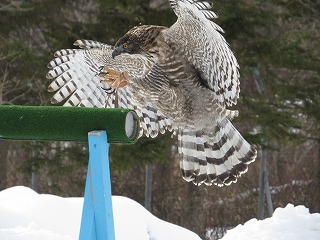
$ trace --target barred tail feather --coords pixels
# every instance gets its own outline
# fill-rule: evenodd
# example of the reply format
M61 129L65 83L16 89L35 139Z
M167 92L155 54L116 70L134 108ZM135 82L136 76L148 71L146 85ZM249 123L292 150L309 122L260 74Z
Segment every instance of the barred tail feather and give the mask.
M191 181L195 183L202 183L206 179L207 171L207 163L206 158L204 152L204 144L201 131L193 131L186 129L178 129L178 150L182 158L180 162L180 166L183 178L187 181Z
M194 184L199 185L203 183L210 185L214 184L219 186L230 185L231 183L235 183L240 176L247 171L248 165L255 160L257 153L256 149L247 142L235 128L227 118L223 118L218 121L213 133L209 134L205 131L192 131L183 129L179 129L178 134L178 148L182 158L180 164L183 178L187 181L192 181Z

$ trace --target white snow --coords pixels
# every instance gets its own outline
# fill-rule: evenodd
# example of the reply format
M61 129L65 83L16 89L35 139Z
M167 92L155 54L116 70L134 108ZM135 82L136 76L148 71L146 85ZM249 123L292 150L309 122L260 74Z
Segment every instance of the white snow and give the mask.
M320 240L320 214L318 213L310 214L308 209L305 207L300 205L296 207L289 203L285 208L277 208L274 213L272 217L259 221L256 219L252 219L247 222L243 225L239 225L233 229L229 230L225 236L221 240L283 240Z
M52 195L44 194L39 194L26 187L18 186L4 190L0 192L0 239L3 240L69 240L78 239L82 210L83 198L64 198ZM154 216L138 203L126 197L112 196L116 240L201 240L196 234L188 230L173 224L160 220Z
M79 227L80 226L83 198L64 198L52 195L44 194L39 194L28 188L19 186L7 189L0 192L0 240L44 240L67 240L78 239ZM303 206L294 206L290 203L284 208L277 208L274 213L273 217L260 221L253 219L229 231L221 240L282 240L286 239L295 240L320 240L320 213L310 214L308 209ZM200 238L194 233L188 230L178 226L161 220L152 215L139 204L132 200L125 197L113 196L113 206L116 236L116 240L199 240Z

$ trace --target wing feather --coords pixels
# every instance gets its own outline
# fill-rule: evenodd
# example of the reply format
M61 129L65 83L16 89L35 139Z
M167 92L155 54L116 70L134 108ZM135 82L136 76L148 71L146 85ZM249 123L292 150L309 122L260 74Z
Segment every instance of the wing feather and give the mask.
M188 0L170 0L171 7L178 17L176 23L166 30L166 41L174 47L178 54L182 54L189 63L194 66L199 73L202 80L215 94L217 100L224 105L230 106L236 103L239 96L239 65L227 42L221 34L224 30L210 19L218 17L215 13L209 9L213 6L209 3L204 1Z
M129 86L117 89L117 94L108 94L103 87L105 87L98 75L102 67L107 67L118 72L128 72L131 79L143 78L153 65L146 58L142 58L137 55L132 55L124 54L113 59L111 55L113 47L96 41L88 40L77 40L74 44L82 49L67 49L59 50L54 54L55 58L47 64L49 69L46 77L52 81L48 88L48 92L55 92L51 100L53 104L64 102L64 106L95 107L102 108L106 107L111 108L127 108L134 109L139 116L141 127L140 137L143 134L149 137L153 137L168 130L172 132L172 121L164 116L152 103L146 101L145 105L137 106L132 103L131 97L133 94Z

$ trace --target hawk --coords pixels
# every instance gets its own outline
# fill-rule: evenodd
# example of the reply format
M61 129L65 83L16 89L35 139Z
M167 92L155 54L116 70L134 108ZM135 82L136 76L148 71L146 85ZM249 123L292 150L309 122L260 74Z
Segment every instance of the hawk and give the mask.
M218 17L211 9L211 3L194 0L169 0L170 5L177 17L177 21L169 28L151 25L140 25L131 29L112 46L95 41L87 40L77 40L74 44L80 49L66 49L57 51L53 60L48 64L49 70L46 78L54 80L49 86L48 91L55 93L51 100L53 104L64 102L64 106L71 106L109 108L127 108L134 109L140 118L141 134L152 138L171 130L178 140L178 151L180 155L180 166L183 178L197 185L202 184L224 186L235 182L248 168L248 164L254 161L257 154L256 149L247 142L235 128L230 121L238 115L238 111L226 108L236 104L239 96L239 65L227 42L221 34L224 30L211 20Z

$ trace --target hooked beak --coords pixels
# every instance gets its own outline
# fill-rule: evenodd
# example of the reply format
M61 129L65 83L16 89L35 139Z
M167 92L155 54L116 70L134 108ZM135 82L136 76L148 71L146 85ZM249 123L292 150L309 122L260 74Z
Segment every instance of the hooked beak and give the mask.
M113 60L114 58L122 53L122 51L121 47L117 47L113 50L112 55Z

